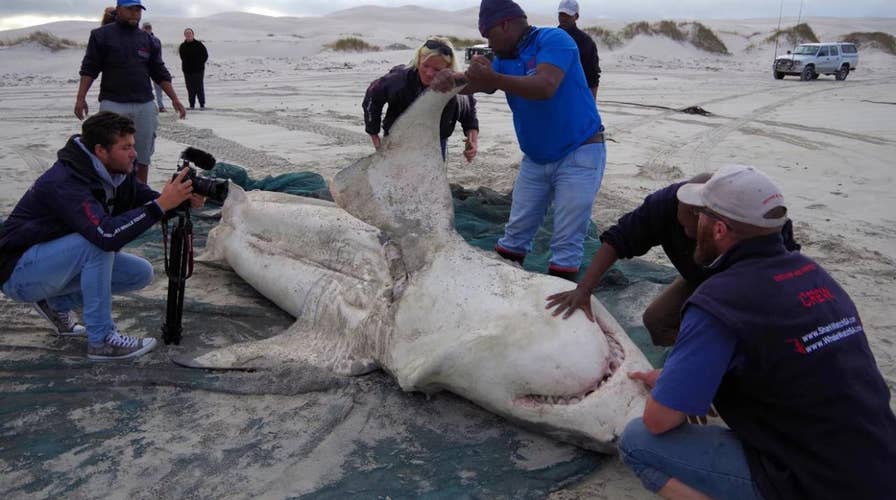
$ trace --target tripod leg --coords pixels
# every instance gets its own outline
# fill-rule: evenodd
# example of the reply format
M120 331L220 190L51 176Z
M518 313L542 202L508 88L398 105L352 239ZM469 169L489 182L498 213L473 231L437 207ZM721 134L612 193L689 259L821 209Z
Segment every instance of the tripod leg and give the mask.
M183 257L184 249L184 220L182 215L178 215L178 221L171 235L171 252L169 266L167 270L169 279L166 308L166 322L162 327L163 339L165 344L179 344L181 337L182 326L181 322L182 314L184 283L184 261Z
M187 227L181 228L181 234L178 258L178 277L176 285L177 290L176 299L175 323L177 326L176 334L173 339L174 344L179 345L182 335L182 322L185 293L185 286L188 275L188 266L191 250L191 246L189 241L191 229L191 223L187 221Z

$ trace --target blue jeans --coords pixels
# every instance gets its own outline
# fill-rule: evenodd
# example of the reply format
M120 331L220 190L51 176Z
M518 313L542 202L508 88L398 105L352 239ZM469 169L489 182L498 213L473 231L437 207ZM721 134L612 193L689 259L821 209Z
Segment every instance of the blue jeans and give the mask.
M102 343L106 336L115 330L111 312L111 295L142 289L151 283L153 278L153 266L144 259L127 253L103 251L76 232L57 239L35 245L28 249L19 260L10 278L3 284L2 292L15 301L35 302L45 299L54 310L70 310L83 307L83 317L88 335L88 342L95 344Z
M711 497L738 500L755 500L763 498L752 476L740 441L731 430L711 425L706 426L685 424L660 435L654 435L644 426L642 418L636 418L628 424L619 441L619 449L622 460L631 469L647 489L656 494L672 477Z
M554 210L554 230L550 244L551 252L550 269L563 272L578 271L582 260L583 244L589 226L593 202L601 184L606 162L606 149L604 143L594 143L581 146L559 161L539 165L524 154L520 167L520 171L513 189L511 211L504 235L497 243L499 248L511 254L524 255L531 251L532 241L552 202Z

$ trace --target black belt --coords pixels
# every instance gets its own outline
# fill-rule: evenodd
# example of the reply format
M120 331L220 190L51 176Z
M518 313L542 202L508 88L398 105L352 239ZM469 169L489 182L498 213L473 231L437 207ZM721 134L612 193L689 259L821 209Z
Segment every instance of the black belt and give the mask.
M596 143L604 143L604 133L602 132L598 132L586 140L582 145L584 145Z

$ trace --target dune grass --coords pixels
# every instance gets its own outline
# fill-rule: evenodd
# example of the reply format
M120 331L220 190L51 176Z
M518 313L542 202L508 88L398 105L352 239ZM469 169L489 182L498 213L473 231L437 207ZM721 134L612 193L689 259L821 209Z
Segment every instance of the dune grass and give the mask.
M727 48L714 32L699 22L677 22L670 20L663 20L653 24L643 21L630 23L617 33L598 26L588 27L582 29L602 44L612 49L639 35L658 36L666 37L672 40L683 43L689 43L697 48L708 52L726 55L730 54Z
M48 32L39 30L33 32L28 35L11 40L0 40L0 46L10 47L32 42L36 43L49 49L54 52L70 48L75 48L85 46L72 40L58 37Z
M656 35L665 36L676 41L685 41L687 38L687 34L681 30L675 22L670 20L663 20L653 26L650 30Z
M583 31L589 34L593 38L603 45L607 47L611 50L623 44L623 41L618 32L611 31L598 26L584 28Z
M701 23L694 21L690 41L694 46L702 50L713 53L725 54L729 54L728 49L713 31Z
M820 41L810 26L806 23L801 23L786 29L777 30L764 41L770 43L774 43L776 39L780 40L783 36L783 40L792 47L794 47L802 43L817 43Z
M363 52L380 51L380 47L366 42L362 39L354 36L350 36L341 38L333 42L324 45L325 47L335 51L348 52Z
M648 22L644 21L639 21L627 25L622 29L621 36L624 39L629 40L638 35L644 34L645 35L653 35L653 33Z
M871 47L880 49L889 54L896 55L896 38L892 35L882 32L854 32L840 37L842 41L850 42L856 44L859 48Z
M454 48L459 49L470 47L481 44L486 44L487 42L483 39L459 37L451 35L437 35L441 38L444 38L449 40L454 47Z

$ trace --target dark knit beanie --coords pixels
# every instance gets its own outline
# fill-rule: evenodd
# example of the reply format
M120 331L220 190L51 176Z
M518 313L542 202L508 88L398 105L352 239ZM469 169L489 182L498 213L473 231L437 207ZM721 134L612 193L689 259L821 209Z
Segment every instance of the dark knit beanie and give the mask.
M526 14L520 6L511 0L482 0L479 12L479 30L484 38L490 29L504 21L519 18L525 18Z

